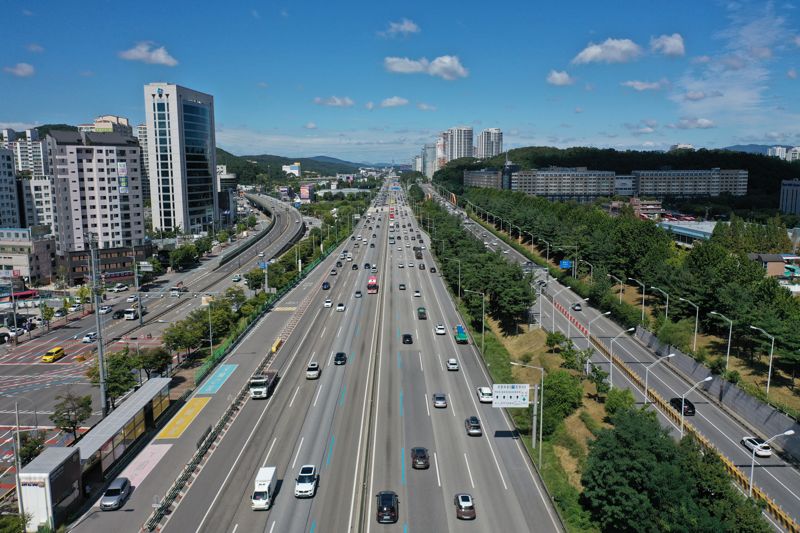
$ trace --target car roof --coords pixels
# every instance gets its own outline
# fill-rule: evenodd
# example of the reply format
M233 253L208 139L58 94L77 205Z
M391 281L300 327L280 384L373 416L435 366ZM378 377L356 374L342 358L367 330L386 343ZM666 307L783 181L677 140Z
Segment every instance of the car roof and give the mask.
M472 499L471 495L463 493L457 495L459 503L468 505L472 505Z
M124 477L121 477L114 479L108 487L108 489L110 489L121 488L124 484L128 482L128 479Z
M473 415L474 416L470 416L468 419L471 424L479 423L479 421L478 417Z
M303 465L300 470L300 474L310 474L314 472L315 470L315 465Z

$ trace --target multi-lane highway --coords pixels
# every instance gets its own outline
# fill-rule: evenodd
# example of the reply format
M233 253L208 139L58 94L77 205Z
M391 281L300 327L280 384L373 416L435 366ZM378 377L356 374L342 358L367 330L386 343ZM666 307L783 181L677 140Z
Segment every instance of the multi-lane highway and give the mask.
M542 270L537 270L537 275L548 282L547 295L555 295L555 302L586 329L592 320L591 333L608 347L612 338L618 337L614 344L614 355L621 358L635 372L644 377L645 367L657 361L657 356L635 338L626 335L618 336L623 332L622 328L585 302L576 294L564 287ZM696 391L687 397L696 405L696 414L685 419L692 424L741 470L749 475L752 454L741 443L742 437L754 434L737 419L700 391ZM774 453L772 457L755 459L754 483L758 485L797 521L800 521L800 472L791 464ZM649 373L649 386L666 399L682 397L695 383L689 383L671 368L668 361L652 368ZM554 323L556 330L568 335L579 348L587 348L588 340L567 317L564 312L553 308L553 297L549 296L533 308L538 313L541 309L540 323L549 330ZM489 242L488 247L505 255L509 260L521 263L528 262L527 258L480 226L471 223L468 228L479 240ZM631 389L638 401L644 402L643 392L617 369L613 373L613 385ZM676 435L680 435L680 426L659 412L660 423ZM608 360L596 352L592 361L609 371ZM583 312L571 311L570 306L577 301L583 303ZM463 210L449 206L462 215ZM426 187L427 192L435 194L432 188Z
M305 298L308 309L272 364L282 377L274 394L268 401L249 400L168 521L167 531L257 531L272 532L384 530L399 531L500 531L561 530L559 521L503 411L478 403L475 388L491 382L473 346L455 345L451 331L458 317L439 275L430 272L431 259L426 251L421 262L414 259L410 237L418 232L410 216L398 218L397 243L389 248L388 207L370 222L363 220L354 231L366 240L356 249L352 240L344 245L355 257L336 268L337 257L331 256L309 279L314 285ZM274 507L266 512L252 511L249 504L256 472L260 466L277 466L279 481ZM395 526L376 525L376 492L391 490L399 496L399 516ZM303 464L314 464L320 474L317 492L313 499L294 498L295 475ZM469 524L456 521L453 499L457 492L471 493L475 500L478 518ZM411 447L427 447L431 466L426 470L414 470L411 463ZM367 294L365 264L376 265L380 288L378 294ZM480 417L484 436L467 437L463 419L473 415ZM317 361L322 370L319 380L306 379L307 363ZM447 396L447 408L434 408L431 396L440 392ZM454 356L460 363L459 371L446 371L444 361ZM345 352L346 365L333 364L334 353ZM416 308L425 306L428 320L419 320ZM434 328L439 322L446 327L446 335L435 335ZM402 344L403 334L412 334L412 344ZM331 283L331 290L320 290L323 280ZM342 312L335 309L340 302L346 306ZM400 205L398 215L408 209ZM323 305L328 297L332 307Z

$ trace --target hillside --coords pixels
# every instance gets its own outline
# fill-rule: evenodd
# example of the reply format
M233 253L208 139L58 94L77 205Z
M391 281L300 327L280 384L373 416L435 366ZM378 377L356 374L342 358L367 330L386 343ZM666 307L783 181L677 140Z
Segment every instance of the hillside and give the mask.
M268 165L272 168L280 169L281 166L291 164L295 162L300 162L303 172L316 172L322 175L332 175L338 173L345 173L352 172L358 168L357 164L323 156L317 156L313 158L289 158L281 156L263 154L261 155L242 155L240 159L256 161L265 167Z
M49 131L56 130L61 130L76 131L79 129L75 126L64 124L45 124L34 128L38 131L40 139L42 139L46 136Z
M756 154L767 155L769 149L776 145L747 144L745 145L735 145L722 148L723 150L734 151ZM792 148L792 146L783 146L788 149Z

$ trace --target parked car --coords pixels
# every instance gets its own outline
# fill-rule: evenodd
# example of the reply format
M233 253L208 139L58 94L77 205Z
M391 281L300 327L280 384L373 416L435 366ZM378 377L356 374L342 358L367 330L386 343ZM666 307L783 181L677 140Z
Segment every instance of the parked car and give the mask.
M100 510L107 511L119 509L124 503L130 494L131 492L131 485L129 479L122 477L117 478L108 486L100 500Z
M693 403L687 399L683 399L683 412L684 416L691 416L695 415L695 407ZM680 413L681 409L682 399L680 398L670 398L670 405L676 410Z
M473 499L470 494L463 493L455 494L454 501L456 512L456 518L463 520L474 520L476 517L476 512Z
M417 469L428 469L430 466L429 454L427 449L423 447L415 447L411 449L412 468Z
M70 313L79 311L81 308L82 307L81 304L73 304L68 307L67 311Z
M378 523L393 523L397 522L399 514L399 502L397 494L392 491L381 491L376 495L377 503L377 514L376 518Z
M465 427L467 435L472 436L482 436L482 430L480 421L477 416L471 416L465 419Z
M741 441L742 445L751 452L755 451L755 455L764 458L772 456L772 450L769 444L765 444L764 439L752 436L744 436Z
M232 281L236 283L240 282L242 280L242 276L240 274L236 274L232 277Z

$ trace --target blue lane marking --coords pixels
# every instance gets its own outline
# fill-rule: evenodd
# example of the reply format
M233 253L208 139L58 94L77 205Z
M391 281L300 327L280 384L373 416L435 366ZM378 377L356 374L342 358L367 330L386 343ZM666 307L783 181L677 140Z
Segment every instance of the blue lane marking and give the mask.
M401 484L404 485L406 484L405 473L405 456L404 447L402 447L401 450Z
M399 404L400 410L400 415L402 418L403 414L403 393L401 389L400 394L400 406Z
M406 523L404 523L403 528L404 533L407 533L408 531L408 524Z
M198 391L198 394L213 394L217 393L227 380L234 372L238 365L236 364L222 364Z
M400 335L400 330L398 326L397 331L397 336L399 339Z
M330 462L333 450L334 444L334 437L332 434L330 443L326 460L326 466L330 464Z
M316 523L317 522L313 521L311 527L309 531L309 533L314 533L316 527Z
M359 325L357 325L355 329L354 336L354 337L358 337L359 327Z
M401 355L399 351L398 350L397 357L397 362L398 368L402 368L402 364Z
M340 397L339 405L342 406L343 406L345 399L346 386L344 385L343 384L342 391Z

